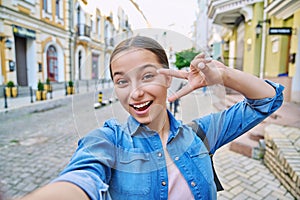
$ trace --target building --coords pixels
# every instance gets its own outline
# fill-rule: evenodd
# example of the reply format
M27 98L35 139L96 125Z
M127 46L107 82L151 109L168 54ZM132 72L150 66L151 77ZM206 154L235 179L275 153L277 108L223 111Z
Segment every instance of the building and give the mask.
M68 2L61 0L54 1L46 0L41 1L31 0L24 0L22 1L0 1L0 43L1 67L0 72L1 76L0 83L4 84L11 81L20 86L31 86L36 89L38 80L45 81L48 77L51 81L60 82L70 79L71 74L70 65L70 53L69 48L70 36L68 16L68 12L70 5Z
M39 79L44 83L47 79L54 83L63 83L70 80L78 80L109 79L110 75L108 66L110 54L116 41L129 37L132 33L127 16L120 7L118 13L110 13L109 17L101 13L101 4L91 8L87 0L26 0L0 1L0 61L1 65L0 72L0 86L4 87L8 81L12 81L21 88L31 87L36 90ZM114 15L117 15L118 21L117 29L114 21Z
M208 15L212 22L223 27L223 31L221 31L222 45L222 55L226 64L231 67L253 74L262 78L267 78L282 83L286 88L284 93L286 101L291 101L300 102L300 74L299 39L300 17L300 2L296 0L290 0L286 1L282 0L210 0L208 4Z

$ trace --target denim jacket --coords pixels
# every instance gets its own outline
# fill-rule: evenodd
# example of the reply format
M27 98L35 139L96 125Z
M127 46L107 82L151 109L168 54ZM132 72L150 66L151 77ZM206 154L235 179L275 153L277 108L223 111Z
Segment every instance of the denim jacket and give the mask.
M119 124L116 120L112 119L105 122L104 126L93 131L79 141L77 149L68 165L55 181L67 181L75 184L84 190L91 200L106 199L126 200L147 199L151 200L168 199L168 177L165 156L161 141L159 135L145 126L137 122L134 118L130 116L126 124ZM279 108L283 101L283 86L267 81L270 84L276 89L276 95L272 98L268 98L257 100L246 99L234 105L226 110L208 115L194 120L203 130L206 134L210 148L206 148L201 139L197 137L190 127L175 119L169 111L170 130L166 148L172 160L176 165L187 182L192 193L195 199L216 199L217 194L214 182L212 168L209 154L214 153L217 149L241 135L259 123Z

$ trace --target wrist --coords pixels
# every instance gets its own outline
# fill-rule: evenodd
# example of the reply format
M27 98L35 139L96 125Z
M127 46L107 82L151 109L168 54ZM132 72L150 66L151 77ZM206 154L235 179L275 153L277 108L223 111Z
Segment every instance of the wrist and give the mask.
M232 72L230 72L234 69L227 67L223 67L225 68L221 68L220 71L220 72L224 86L229 87L230 87L230 77Z

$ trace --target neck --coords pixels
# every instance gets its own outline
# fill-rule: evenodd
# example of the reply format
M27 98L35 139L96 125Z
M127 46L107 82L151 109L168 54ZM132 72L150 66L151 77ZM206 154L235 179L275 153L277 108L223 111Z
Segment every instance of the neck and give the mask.
M166 109L162 114L161 112L161 117L156 118L150 125L148 125L149 128L157 132L159 135L162 141L163 146L165 146L167 142L168 137L170 128L170 124L168 114Z

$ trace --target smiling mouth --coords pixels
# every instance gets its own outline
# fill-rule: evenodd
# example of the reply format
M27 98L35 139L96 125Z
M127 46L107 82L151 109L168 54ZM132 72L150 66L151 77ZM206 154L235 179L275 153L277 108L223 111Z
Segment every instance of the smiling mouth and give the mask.
M147 109L153 102L154 101L149 101L139 104L131 104L129 105L135 109L135 110L139 111L143 111Z

